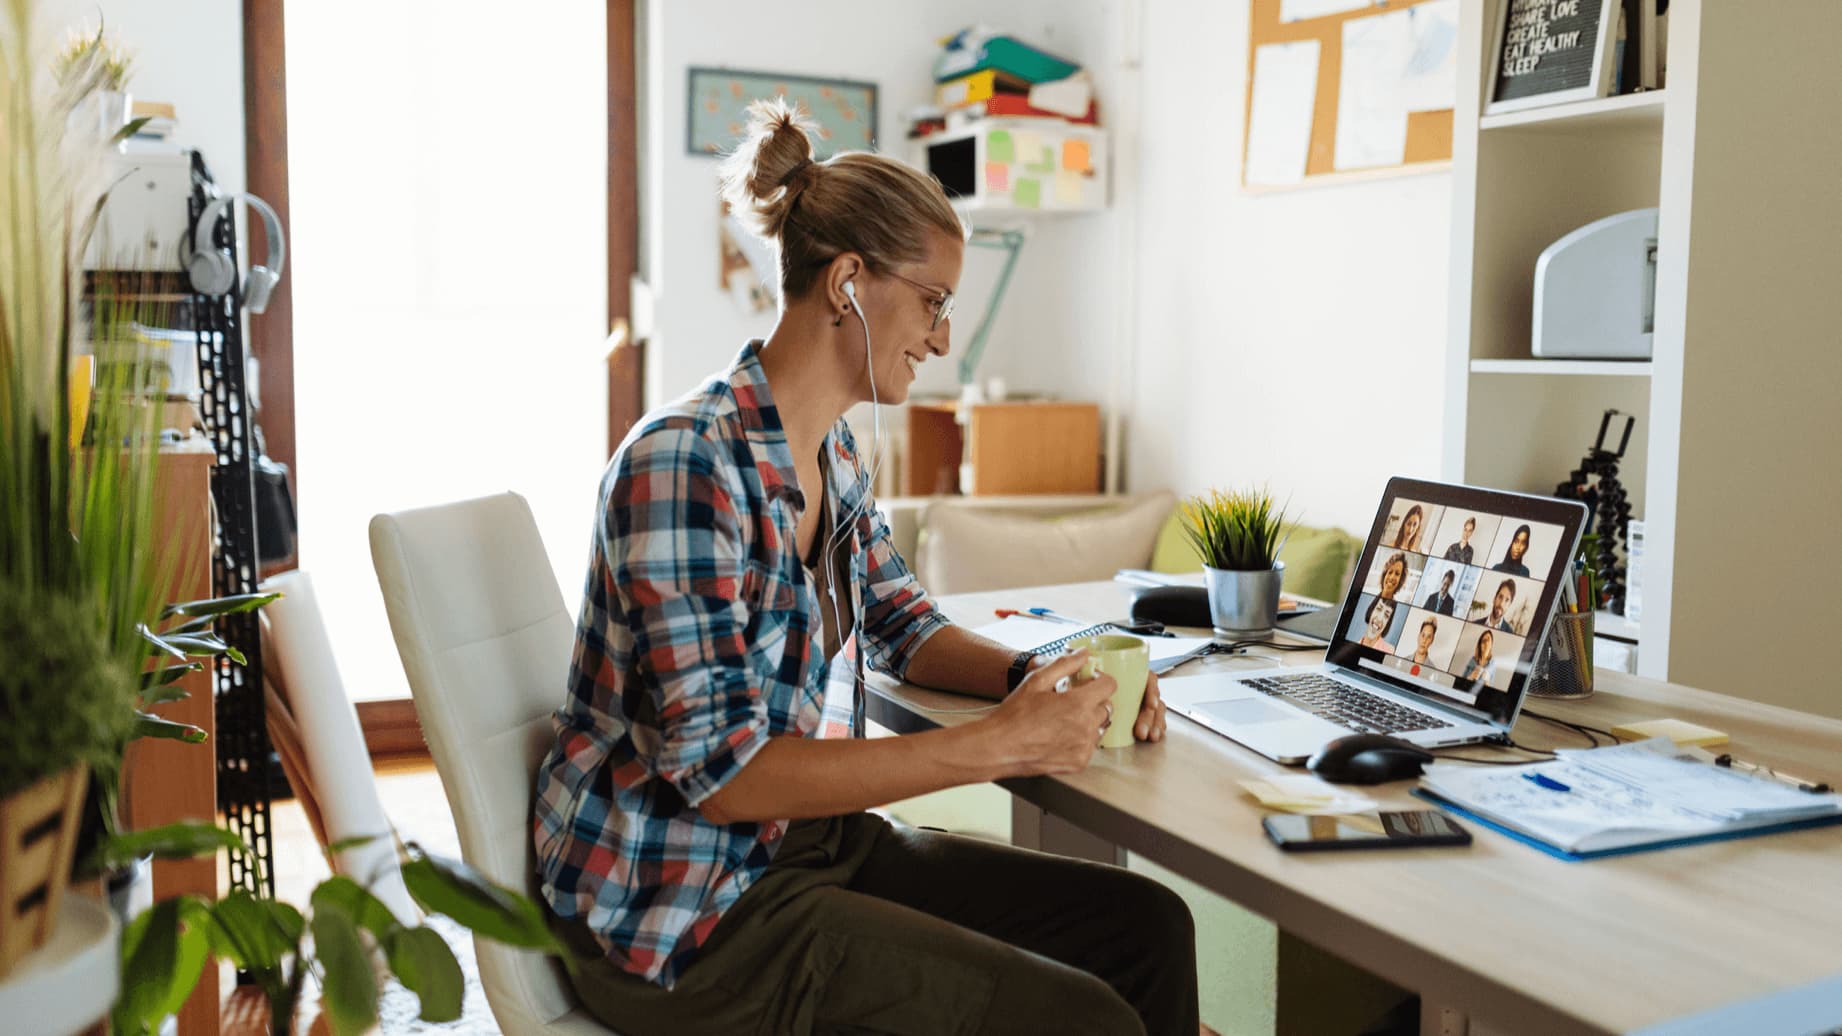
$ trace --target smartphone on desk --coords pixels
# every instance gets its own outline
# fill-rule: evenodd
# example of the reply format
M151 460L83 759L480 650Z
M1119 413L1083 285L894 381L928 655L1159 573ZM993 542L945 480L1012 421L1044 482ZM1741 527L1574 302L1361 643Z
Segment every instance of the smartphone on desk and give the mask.
M1421 846L1467 845L1472 841L1470 833L1443 813L1431 810L1341 815L1310 816L1291 814L1273 814L1264 818L1263 825L1269 838L1284 851L1318 851L1352 849L1398 848Z

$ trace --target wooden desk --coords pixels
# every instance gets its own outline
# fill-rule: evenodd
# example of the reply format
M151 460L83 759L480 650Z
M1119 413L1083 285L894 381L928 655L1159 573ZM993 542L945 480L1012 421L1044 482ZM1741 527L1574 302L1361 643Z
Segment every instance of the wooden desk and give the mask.
M1267 843L1260 826L1262 811L1235 782L1285 769L1173 713L1166 742L1099 751L1081 775L1004 782L1016 797L1045 812L1039 831L1031 832L1027 810L1019 833L1051 850L1107 859L1124 849L1153 860L1261 914L1288 933L1422 995L1424 1033L1479 1031L1549 1034L1649 1031L1656 1033L1807 1033L1842 1026L1842 826L1574 863L1563 862L1471 823L1477 842L1471 849L1290 856ZM1533 710L1601 727L1626 720L1673 715L1730 732L1734 754L1834 784L1842 782L1842 721L1603 671L1598 695L1584 702L1534 701ZM900 733L976 720L978 716L929 712L927 706L965 709L968 699L873 677L869 718ZM1103 583L1029 590L1023 597L1068 615L1102 618L1126 613L1127 588ZM983 625L1018 592L942 597L946 613L967 626ZM1581 745L1578 736L1525 716L1514 731L1519 742L1551 746ZM1399 781L1370 791L1385 809L1427 808ZM1253 664L1215 657L1190 665L1250 669ZM1286 663L1312 664L1319 656L1298 651Z

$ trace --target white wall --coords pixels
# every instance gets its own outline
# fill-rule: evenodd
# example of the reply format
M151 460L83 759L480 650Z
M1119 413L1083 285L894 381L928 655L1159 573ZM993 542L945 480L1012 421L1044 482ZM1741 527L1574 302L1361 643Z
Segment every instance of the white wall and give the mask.
M129 90L135 99L173 103L178 115L177 143L202 152L219 186L237 192L246 184L242 9L239 0L52 0L41 5L41 19L61 45L67 28L95 30L99 14L110 35L135 55Z
M745 340L769 333L775 314L747 314L717 287L716 159L685 153L686 70L692 66L724 66L871 81L879 85L879 139L883 152L909 158L905 112L932 99L931 65L941 37L979 21L1006 29L1056 54L1093 67L1106 121L1118 2L1025 0L994 6L972 0L866 5L848 0L813 0L782 11L736 0L674 0L649 4L647 34L648 159L643 182L645 274L657 294L656 333L648 358L649 403L673 398L729 362ZM980 368L981 378L1003 377L1012 392L1045 392L1103 401L1111 343L1115 336L1116 216L1037 217ZM952 357L924 365L916 393L956 393L955 361L982 313L1001 260L998 253L970 249L962 281Z
M1289 496L1307 522L1365 532L1386 477L1396 474L1438 477L1440 465L1450 213L1449 174L1428 174L1254 196L1238 188L1247 68L1248 1L1179 3L1146 3L1138 256L1138 330L1127 438L1129 486L1194 492L1205 487L1267 482L1279 497Z

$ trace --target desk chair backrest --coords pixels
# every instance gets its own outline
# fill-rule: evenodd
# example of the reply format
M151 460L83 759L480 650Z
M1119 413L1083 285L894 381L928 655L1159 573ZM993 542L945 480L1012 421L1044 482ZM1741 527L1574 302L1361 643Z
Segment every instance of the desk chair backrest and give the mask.
M550 714L562 703L575 626L565 607L528 505L520 495L507 494L374 517L369 528L374 564L420 721L455 819L464 858L494 881L539 897L530 823L536 772L551 742ZM607 1034L576 1006L563 969L547 956L476 939L482 984L497 1021L507 1033Z

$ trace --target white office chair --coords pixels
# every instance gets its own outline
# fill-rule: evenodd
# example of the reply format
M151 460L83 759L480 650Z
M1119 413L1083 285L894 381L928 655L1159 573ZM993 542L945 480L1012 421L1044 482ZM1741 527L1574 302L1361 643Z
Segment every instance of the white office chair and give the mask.
M369 528L374 564L420 721L452 810L465 860L498 883L539 896L530 825L536 771L551 742L550 714L562 701L573 642L573 619L566 611L529 507L521 495L508 494L374 517ZM560 965L545 955L475 939L482 984L495 1018L508 1036L611 1036L609 1032L578 1006Z

